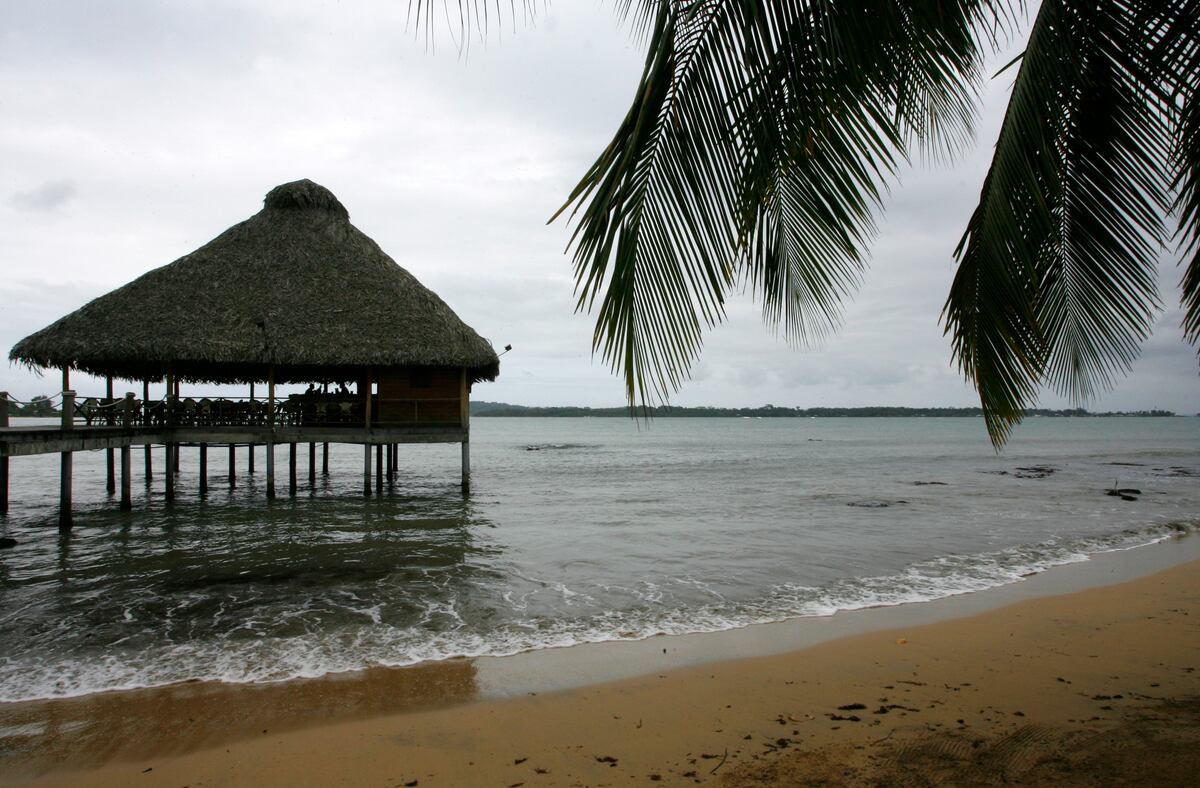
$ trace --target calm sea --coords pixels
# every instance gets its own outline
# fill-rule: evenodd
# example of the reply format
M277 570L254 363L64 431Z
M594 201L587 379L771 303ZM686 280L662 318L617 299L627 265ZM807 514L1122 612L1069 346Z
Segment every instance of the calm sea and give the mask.
M361 448L333 447L330 473L307 485L307 451L302 446L299 495L286 497L286 449L277 450L283 497L266 503L261 448L254 477L245 476L245 448L238 450L238 487L227 489L224 450L210 451L210 492L198 500L196 450L186 448L175 504L164 503L160 474L147 489L135 449L134 512L122 514L104 490L103 452L75 455L76 528L64 537L56 530L58 456L13 459L10 514L0 520L0 533L20 543L0 553L0 700L43 698L199 679L266 681L469 655L497 655L587 642L717 630L862 607L924 600L1016 582L1025 574L1101 552L1144 544L1200 527L1200 418L1030 419L1003 453L993 453L978 419L661 419L645 427L624 419L478 419L472 425L473 493L465 500L458 490L458 446L402 446L398 479L381 499L361 497ZM1134 502L1104 494L1113 485L1142 491Z

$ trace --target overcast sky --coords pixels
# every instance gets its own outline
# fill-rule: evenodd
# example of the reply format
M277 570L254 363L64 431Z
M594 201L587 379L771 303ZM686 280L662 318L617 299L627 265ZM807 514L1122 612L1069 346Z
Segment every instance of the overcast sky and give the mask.
M608 140L631 100L644 54L608 1L553 0L532 23L510 21L461 58L443 29L432 51L405 21L407 2L125 0L119 3L13 0L0 6L0 346L4 348L107 291L193 250L260 209L264 193L279 183L307 177L331 189L350 212L351 220L498 348L512 344L497 382L476 387L474 398L525 404L617 405L624 387L590 351L592 317L575 313L567 225L545 223ZM726 323L710 333L692 378L672 401L686 405L974 405L977 397L955 370L937 318L954 272L952 252L977 197L1010 78L1007 74L990 86L977 146L952 167L915 167L893 193L863 286L846 308L844 329L819 348L793 349L765 330L749 298L734 299ZM1200 410L1196 354L1182 340L1176 260L1164 258L1160 278L1165 311L1128 380L1088 407L1102 411L1160 407L1191 414ZM0 386L20 398L58 390L58 376L2 364ZM102 385L77 375L72 385L84 394L101 392ZM1071 404L1047 393L1040 404L1059 408Z

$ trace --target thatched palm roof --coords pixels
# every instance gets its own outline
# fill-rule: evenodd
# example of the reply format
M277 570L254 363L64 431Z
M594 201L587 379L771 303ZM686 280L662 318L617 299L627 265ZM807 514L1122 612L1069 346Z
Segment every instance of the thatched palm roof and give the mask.
M267 365L274 365L277 381L351 380L362 367L427 366L465 367L473 381L496 378L500 361L490 344L461 321L443 301L385 254L377 244L350 223L347 211L331 192L308 179L278 186L267 194L262 210L197 250L95 300L13 346L9 358L39 367L70 367L89 373L129 379L159 379L169 371L185 381L246 382L265 379Z

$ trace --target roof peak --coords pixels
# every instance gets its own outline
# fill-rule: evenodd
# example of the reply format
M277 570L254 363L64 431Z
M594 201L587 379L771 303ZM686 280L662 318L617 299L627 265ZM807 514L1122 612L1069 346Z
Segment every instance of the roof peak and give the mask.
M308 179L302 179L277 186L268 192L264 200L264 206L271 209L288 210L315 210L327 212L348 219L348 212L332 192L328 189Z

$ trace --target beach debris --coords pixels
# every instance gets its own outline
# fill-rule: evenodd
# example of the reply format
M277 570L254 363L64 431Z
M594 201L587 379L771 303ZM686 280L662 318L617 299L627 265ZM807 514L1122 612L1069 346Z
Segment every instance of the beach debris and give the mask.
M852 703L836 707L841 711L865 710L867 708L864 704L860 703Z
M715 774L715 772L723 766L726 761L728 757L728 749L726 748L723 754L719 763L711 770L710 769L710 774ZM706 755L701 757L707 757Z
M18 543L16 539L9 537L0 537L0 549L7 549L15 547Z
M861 718L856 715L846 715L846 716L830 713L826 715L831 721L845 721L860 722Z
M141 771L144 774L153 771L153 767L149 767Z
M650 781L662 781L662 776L657 773L652 773L647 776Z
M405 783L404 784L406 788L414 788L419 785L419 779L414 779Z
M550 770L540 767L535 767L533 771L537 774L548 774Z
M906 645L908 642L906 638L899 638L894 642L898 645Z
M600 763L604 763L609 765L610 767L614 767L618 764L618 759L614 757L605 755L607 756L594 756L595 760Z
M513 764L515 765L519 765L527 761L527 757L522 757L514 759Z

